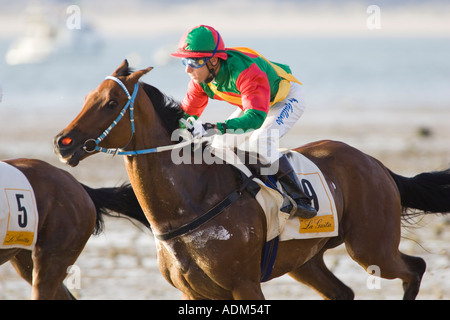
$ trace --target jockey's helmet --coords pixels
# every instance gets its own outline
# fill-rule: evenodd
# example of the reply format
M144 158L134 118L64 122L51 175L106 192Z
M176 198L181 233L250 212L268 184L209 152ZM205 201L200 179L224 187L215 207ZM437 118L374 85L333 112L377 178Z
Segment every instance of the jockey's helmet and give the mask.
M181 38L176 52L170 55L181 58L211 58L214 56L226 60L227 56L224 43L218 31L212 27L204 25L200 25L193 28L184 34Z

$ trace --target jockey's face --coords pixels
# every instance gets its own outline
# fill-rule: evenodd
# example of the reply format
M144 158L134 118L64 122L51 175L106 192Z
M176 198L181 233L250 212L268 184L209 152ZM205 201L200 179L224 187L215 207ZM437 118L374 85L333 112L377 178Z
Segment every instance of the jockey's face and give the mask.
M203 66L199 68L193 68L187 64L185 68L185 72L191 77L191 79L198 83L200 83L205 82L208 78L210 74L210 72L206 64ZM210 61L212 65L216 65L218 61L217 62L218 58L214 57L210 60Z

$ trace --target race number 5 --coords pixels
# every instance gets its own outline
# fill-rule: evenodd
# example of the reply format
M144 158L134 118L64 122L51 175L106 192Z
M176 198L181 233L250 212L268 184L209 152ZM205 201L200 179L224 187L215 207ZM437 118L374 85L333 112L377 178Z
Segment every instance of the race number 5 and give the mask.
M25 207L25 206L22 205L21 200L24 199L24 195L22 194L16 194L17 205L17 209L19 213L18 216L18 223L19 227L24 228L27 226L27 211Z

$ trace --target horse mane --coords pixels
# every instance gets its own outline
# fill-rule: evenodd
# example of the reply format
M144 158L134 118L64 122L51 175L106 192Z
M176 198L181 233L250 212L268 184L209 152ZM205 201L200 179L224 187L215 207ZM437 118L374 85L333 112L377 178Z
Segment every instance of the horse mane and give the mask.
M154 107L162 122L168 131L170 133L179 128L179 120L183 117L184 113L183 109L181 107L181 103L166 95L156 88L146 83L141 82L144 90L150 99Z

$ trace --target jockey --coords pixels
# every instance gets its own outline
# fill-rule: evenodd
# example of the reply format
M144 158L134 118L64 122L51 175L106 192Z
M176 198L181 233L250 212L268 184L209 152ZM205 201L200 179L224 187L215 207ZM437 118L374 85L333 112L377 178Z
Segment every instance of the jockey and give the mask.
M297 210L293 215L305 218L312 218L318 213L311 205L311 200L301 189L297 177L286 156L277 151L278 141L273 141L273 135L267 134L272 130L276 130L278 139L287 133L303 113L305 106L300 82L292 76L290 69L287 65L272 63L253 50L246 48L226 48L220 34L214 28L204 25L200 25L185 33L179 43L177 51L171 55L182 59L186 72L191 78L186 95L181 104L182 108L188 117L198 119L207 105L209 98L226 101L238 107L228 120L214 124L197 121L193 121L193 136L202 136L214 129L214 133L242 133L251 130L249 148L257 152L262 159L264 164L269 164L278 169L275 175L285 191L297 205ZM293 209L293 205L284 206L281 210L288 213ZM265 145L266 151L261 153L261 144Z

